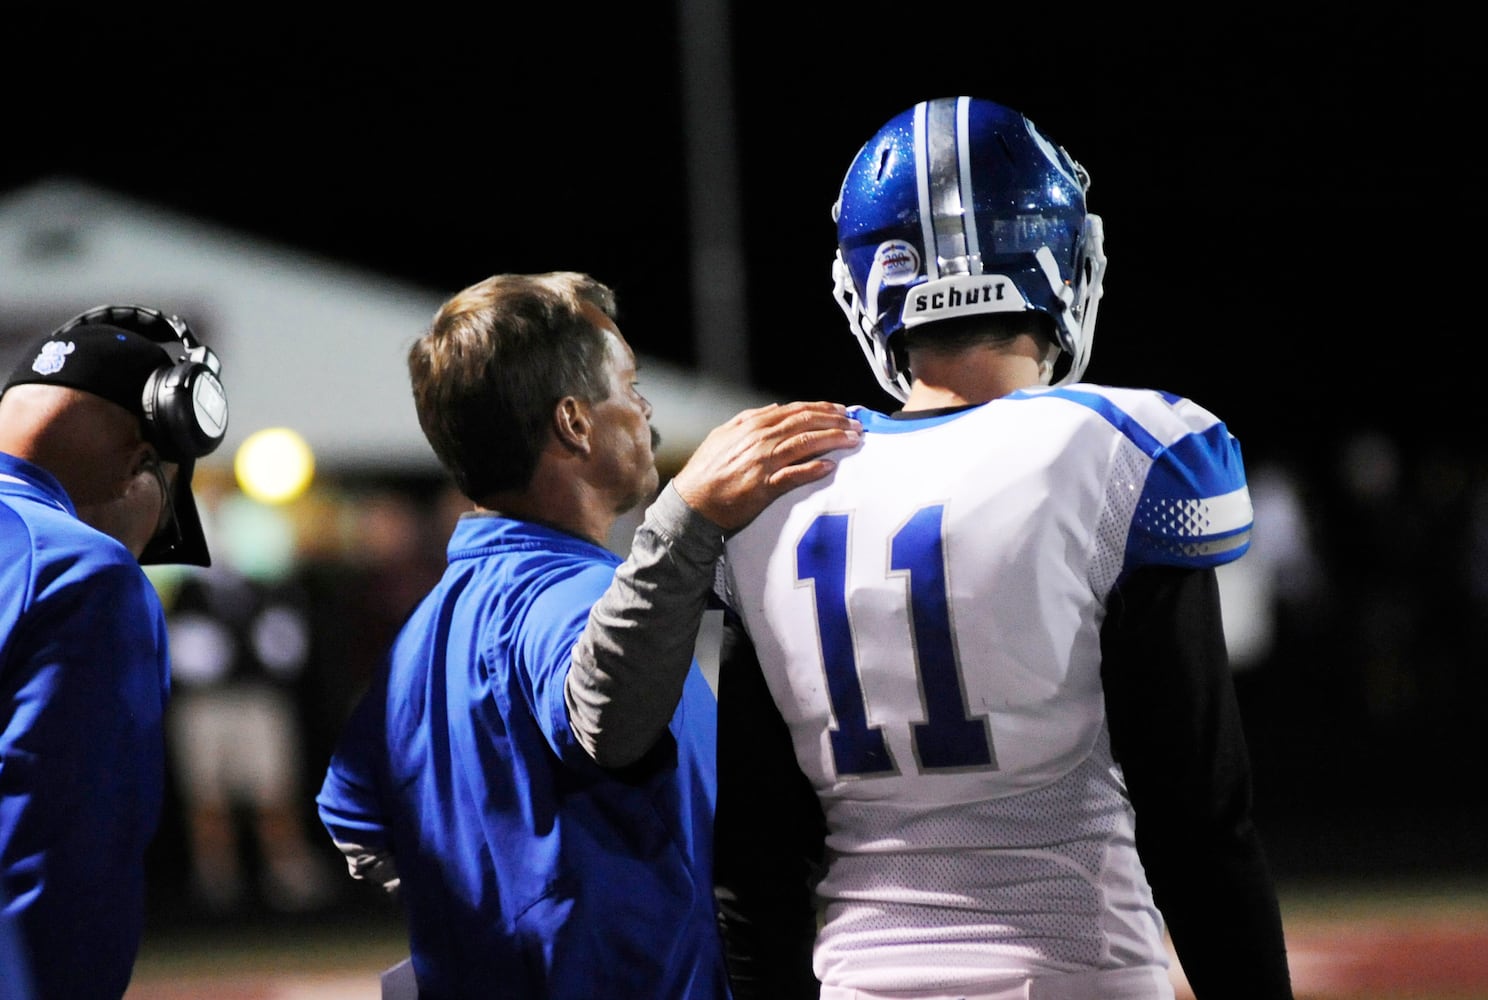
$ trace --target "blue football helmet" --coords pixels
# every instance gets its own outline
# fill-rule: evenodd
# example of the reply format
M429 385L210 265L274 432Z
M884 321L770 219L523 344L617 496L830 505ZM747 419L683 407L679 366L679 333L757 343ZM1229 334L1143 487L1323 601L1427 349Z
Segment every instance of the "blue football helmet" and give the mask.
M904 330L945 319L995 312L1035 310L1049 315L1068 366L1057 385L1079 380L1088 364L1105 263L1101 218L1086 211L1089 173L1021 114L991 101L964 97L925 101L891 119L861 148L846 174L832 214L838 228L838 250L833 269L835 295L882 387L901 401L907 398L910 381L896 356L895 336Z

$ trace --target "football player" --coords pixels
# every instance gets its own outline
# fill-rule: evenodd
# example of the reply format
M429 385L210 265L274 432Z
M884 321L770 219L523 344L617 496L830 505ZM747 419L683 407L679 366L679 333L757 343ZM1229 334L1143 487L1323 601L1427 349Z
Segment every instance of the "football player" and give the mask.
M853 158L835 204L837 297L881 385L904 404L896 413L855 407L865 440L828 477L790 492L727 541L723 585L732 613L721 666L717 885L736 996L825 998L1173 998L1165 931L1197 997L1291 997L1279 902L1253 819L1250 766L1222 630L1215 568L1245 553L1253 517L1239 445L1221 420L1196 402L1164 391L1083 382L1106 265L1101 219L1087 210L1088 172L1021 113L988 100L961 97L926 101L890 119Z

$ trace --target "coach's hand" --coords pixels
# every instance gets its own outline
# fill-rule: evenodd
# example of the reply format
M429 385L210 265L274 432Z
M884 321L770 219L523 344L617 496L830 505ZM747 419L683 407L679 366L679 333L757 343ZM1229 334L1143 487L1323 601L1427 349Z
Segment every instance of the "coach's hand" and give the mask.
M746 410L711 431L672 482L675 488L691 508L730 533L745 526L777 497L798 486L820 479L835 468L835 461L825 456L830 452L855 447L861 442L861 424L842 405L828 402L792 402Z

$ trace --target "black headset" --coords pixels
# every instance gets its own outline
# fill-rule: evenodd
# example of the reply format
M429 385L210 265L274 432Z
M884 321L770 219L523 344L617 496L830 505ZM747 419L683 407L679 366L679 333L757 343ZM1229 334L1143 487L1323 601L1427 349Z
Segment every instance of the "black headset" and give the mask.
M177 316L137 305L105 305L83 312L59 327L54 337L82 326L101 324L121 328L169 348L179 346L185 353L170 352L174 360L152 372L143 389L142 406L148 438L167 461L180 462L193 461L214 451L225 437L228 413L227 400L220 379L221 364L215 353L196 339L186 322Z

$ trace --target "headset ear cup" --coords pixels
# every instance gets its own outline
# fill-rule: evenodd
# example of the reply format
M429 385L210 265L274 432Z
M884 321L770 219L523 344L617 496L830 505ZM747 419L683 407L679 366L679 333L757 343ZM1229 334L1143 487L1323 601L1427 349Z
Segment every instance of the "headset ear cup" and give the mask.
M194 460L212 452L221 441L221 435L214 435L198 421L193 396L195 379L212 376L209 367L190 361L160 368L149 377L144 388L142 401L148 435L164 459L176 462Z
M146 437L155 446L161 457L169 461L179 461L181 457L180 450L167 415L168 405L168 392L165 387L166 378L173 368L163 366L152 373L145 383L142 392L142 408L144 415Z

